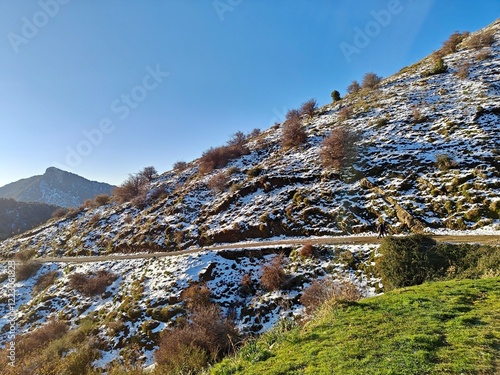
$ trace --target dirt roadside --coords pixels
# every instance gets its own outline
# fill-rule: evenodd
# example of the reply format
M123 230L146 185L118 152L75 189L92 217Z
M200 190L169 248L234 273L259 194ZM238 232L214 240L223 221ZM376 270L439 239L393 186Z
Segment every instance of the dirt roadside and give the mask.
M365 244L379 244L381 240L374 236L349 236L347 237L324 237L302 238L251 242L243 242L202 247L191 248L184 250L165 252L143 252L135 254L95 256L71 257L46 257L36 258L36 260L42 263L49 263L53 262L62 263L78 263L97 262L155 258L161 257L176 256L195 253L202 251L217 251L235 249L246 249L268 247L273 246L298 246L306 243L317 244L348 245L356 244L360 245ZM435 235L431 237L439 242L460 243L476 243L486 245L493 245L500 246L500 236L494 235Z

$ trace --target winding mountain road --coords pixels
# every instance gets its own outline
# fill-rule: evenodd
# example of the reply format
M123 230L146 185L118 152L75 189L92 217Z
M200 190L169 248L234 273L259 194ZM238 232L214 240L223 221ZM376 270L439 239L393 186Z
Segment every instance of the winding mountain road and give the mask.
M234 243L192 248L182 250L166 252L143 252L131 254L92 256L64 257L44 257L36 258L36 260L42 263L77 263L98 262L118 260L143 259L183 255L205 251L217 251L235 249L248 249L275 246L301 245L306 243L317 244L348 245L356 244L360 245L365 244L373 244L380 243L381 240L374 236L340 236L336 237L289 238L289 239ZM458 243L476 243L486 245L491 245L500 246L500 235L433 235L432 238L439 242Z

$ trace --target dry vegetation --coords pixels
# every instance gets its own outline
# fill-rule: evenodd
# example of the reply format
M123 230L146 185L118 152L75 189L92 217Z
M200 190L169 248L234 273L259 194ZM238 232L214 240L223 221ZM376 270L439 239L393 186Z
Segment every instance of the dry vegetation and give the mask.
M98 270L95 274L91 273L87 274L79 273L75 273L70 276L69 285L72 288L85 295L90 296L100 295L103 294L107 287L111 285L118 277L117 275L105 270Z

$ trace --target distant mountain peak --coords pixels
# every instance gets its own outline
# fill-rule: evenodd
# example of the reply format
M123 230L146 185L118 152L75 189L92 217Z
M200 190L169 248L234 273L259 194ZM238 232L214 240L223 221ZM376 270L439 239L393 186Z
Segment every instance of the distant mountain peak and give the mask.
M100 194L111 194L114 186L106 183L91 181L73 173L62 170L52 166L47 168L44 174L24 179L11 183L0 188L0 198L12 198L21 202L34 202L45 203L65 207L76 207L82 204L86 199L91 199Z

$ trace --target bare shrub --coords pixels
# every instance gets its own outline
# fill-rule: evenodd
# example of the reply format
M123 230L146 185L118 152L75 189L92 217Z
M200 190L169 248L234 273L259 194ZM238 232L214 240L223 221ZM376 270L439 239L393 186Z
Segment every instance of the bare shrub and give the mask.
M286 273L284 267L285 260L283 255L285 254L281 253L272 259L269 263L265 264L262 268L260 281L263 288L268 291L272 291L281 289L284 284L286 280Z
M253 138L257 137L261 134L261 130L259 128L255 128L249 133L248 138Z
M353 163L357 155L357 150L356 143L359 139L357 134L344 128L337 128L322 142L319 155L321 162L324 167L340 170Z
M59 219L64 217L68 212L68 209L66 208L60 208L53 212L52 217L53 218Z
M490 31L485 32L477 33L476 33L470 36L466 44L468 48L478 50L484 47L489 47L493 44L495 39L494 37L494 33Z
M210 305L211 292L209 288L204 284L192 284L181 292L181 300L185 302L186 306L192 311L203 309Z
M490 51L485 49L486 50L481 50L481 51L477 53L476 58L477 61L481 61L489 59L493 55L491 55Z
M301 115L306 115L310 117L312 117L317 109L317 101L314 99L310 99L302 104L300 109L299 111Z
M15 271L16 275L16 281L23 281L28 279L35 274L40 269L41 265L41 263L37 261L29 260L29 261L18 264Z
M138 173L138 177L145 182L151 182L156 178L158 177L158 173L154 166L148 166Z
M427 119L428 118L424 115L419 107L416 106L412 108L412 123L414 124L418 124L426 121Z
M155 353L155 360L160 367L163 373L169 374L190 373L198 372L210 363L228 354L232 351L233 347L232 343L239 337L234 324L231 320L223 317L219 308L213 304L203 309L196 310L190 317L189 322L182 326L169 330L163 332L158 349Z
M212 191L217 192L221 192L226 190L228 185L229 179L228 175L224 172L221 171L212 176L207 182L207 185Z
M114 189L113 192L114 199L118 201L120 204L131 201L134 198L138 196L141 192L143 187L144 181L139 175L129 175L128 179L120 186Z
M54 284L55 280L56 280L58 273L57 271L51 271L47 273L40 276L35 284L33 289L35 293L38 293L44 290L48 287Z
M102 195L97 195L94 199L95 205L98 207L103 206L109 204L111 198L109 195L105 194L100 194Z
M93 225L95 224L102 219L101 215L98 213L96 213L89 218L88 223L89 225Z
M173 169L177 172L181 172L187 169L188 165L187 162L183 161L178 161L173 164Z
M69 278L69 286L74 289L83 294L89 296L101 295L118 277L117 275L109 271L105 270L100 270L95 273L86 274L80 273L76 273L72 274Z
M331 278L325 278L320 280L316 280L303 291L300 301L304 306L308 314L312 313L327 302L333 303L357 301L363 296L355 285L348 281L337 282L332 280Z
M17 340L16 345L16 350L23 356L25 356L44 347L46 347L49 342L62 337L68 332L68 326L63 322L53 319L44 325L28 334L20 336Z
M245 295L247 295L253 293L254 289L254 284L250 274L244 274L240 282L240 292Z
M282 146L286 149L302 145L307 139L307 135L303 126L298 118L294 118L296 119L287 120L283 126L281 138Z
M226 146L221 146L219 147L211 148L203 153L200 159L199 164L200 173L209 173L216 169L225 167L230 160L240 156L241 155L236 147Z
M469 75L470 64L469 61L466 61L462 64L461 64L457 70L457 72L455 73L458 78L463 79L467 79Z
M361 89L361 87L359 83L355 80L351 82L351 83L347 88L347 92L351 94L352 93L356 93L360 91Z
M287 122L288 121L300 120L300 118L301 114L299 110L295 109L291 109L290 111L289 109L285 117Z
M379 76L372 72L369 72L364 75L361 86L363 89L372 90L376 88L378 86L382 79L383 78Z
M301 257L310 258L314 257L315 249L312 243L305 243L298 252Z
M450 36L443 44L441 48L438 52L441 56L444 56L456 52L459 45L469 34L468 32L461 33L457 31L450 35Z

